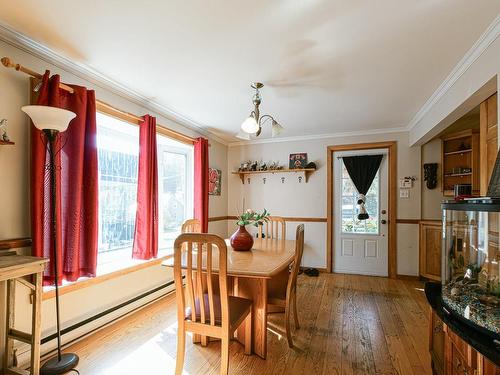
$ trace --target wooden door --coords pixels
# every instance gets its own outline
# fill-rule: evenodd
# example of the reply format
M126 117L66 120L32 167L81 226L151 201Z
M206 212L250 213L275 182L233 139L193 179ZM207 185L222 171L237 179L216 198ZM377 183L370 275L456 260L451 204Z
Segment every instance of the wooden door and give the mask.
M498 148L498 122L497 93L496 93L479 105L480 106L480 178L481 196L486 196L489 182L495 162Z
M441 278L441 255L442 233L442 225L441 221L422 221L420 224L420 253L419 270L420 275L426 278L439 281Z

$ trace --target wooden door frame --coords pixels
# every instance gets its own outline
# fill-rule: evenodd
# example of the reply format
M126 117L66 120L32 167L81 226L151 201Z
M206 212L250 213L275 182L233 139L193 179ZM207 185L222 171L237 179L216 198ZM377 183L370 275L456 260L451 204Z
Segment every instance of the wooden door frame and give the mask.
M397 141L386 141L384 142L365 143L327 146L327 247L327 272L333 272L333 251L334 247L333 243L334 239L333 226L332 228L334 211L333 192L333 156L334 152L345 151L351 151L369 149L388 149L388 186L389 184L388 194L388 274L390 278L397 278L397 225L396 221L397 217Z

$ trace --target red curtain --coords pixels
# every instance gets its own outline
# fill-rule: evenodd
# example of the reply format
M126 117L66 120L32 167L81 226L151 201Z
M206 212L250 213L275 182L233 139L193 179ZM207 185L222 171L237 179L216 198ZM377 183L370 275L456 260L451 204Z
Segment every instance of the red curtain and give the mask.
M156 126L156 118L145 114L143 122L140 123L139 146L139 159L137 201L137 205L134 240L132 255L134 259L150 259L157 256L158 252L158 180L157 157Z
M200 137L196 139L194 146L194 217L199 220L200 219L202 232L207 233L208 231L208 211L209 197L208 193L209 183L208 168L209 170L208 140Z
M48 70L43 77L37 104L57 107L73 111L77 116L70 123L67 131L59 134L56 141L56 187L57 217L56 239L58 252L59 280L74 281L83 276L92 277L96 275L98 234L98 172L96 138L96 111L94 91L72 84L73 94L59 88L60 79L59 75L50 76ZM52 263L52 217L50 208L52 204L48 164L49 159L46 147L46 140L42 132L31 125L31 196L33 255L49 258ZM46 267L44 277L44 285L54 284L53 263Z

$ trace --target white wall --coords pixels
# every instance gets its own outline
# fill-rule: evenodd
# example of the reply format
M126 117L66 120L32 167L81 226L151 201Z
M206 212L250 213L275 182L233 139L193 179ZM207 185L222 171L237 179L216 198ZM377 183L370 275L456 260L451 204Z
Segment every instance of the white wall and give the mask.
M5 118L9 120L9 137L17 143L13 146L0 146L0 176L2 195L0 222L0 240L19 237L30 237L29 208L29 170L28 117L21 112L20 107L29 103L29 81L28 76L13 69L0 68L0 119ZM63 327L73 324L167 282L172 279L170 271L160 266L156 266L145 270L138 271L104 283L63 295L61 301ZM159 123L193 136L198 136L195 132L93 84L66 72L12 46L0 41L0 56L9 56L15 61L41 73L48 69L53 73L60 74L63 82L78 84L95 89L97 98L126 111L137 114L149 113L156 116ZM223 216L227 214L227 147L210 138L210 165L223 171L223 188L221 197L210 197L210 215ZM19 287L17 306L17 327L29 331L30 311L29 299L25 291ZM53 299L42 302L42 323L43 337L53 332L55 327ZM210 230L223 236L227 235L227 225L223 222L210 224ZM4 306L5 294L4 283L0 283L0 305ZM4 327L4 309L0 307L0 327ZM4 339L0 336L0 357L3 353L3 345ZM29 253L30 249L22 249L24 253ZM43 348L46 350L55 343ZM102 324L105 319L95 323ZM64 341L72 338L65 336ZM0 335L5 331L1 328Z
M304 152L308 153L308 160L316 163L318 170L310 176L308 183L299 183L295 174L284 174L268 175L264 185L261 177L252 176L250 184L242 184L238 175L229 174L228 215L237 215L241 210L243 199L247 208L259 210L266 208L275 216L314 217L327 218L326 207L326 166L327 146L345 144L386 141L397 141L398 179L407 176L416 176L418 180L411 191L409 199L398 199L397 217L407 219L420 219L420 147L409 147L407 133L394 133L366 136L327 138L327 139L229 146L227 171L236 171L241 161L248 160L278 161L287 167L289 153ZM398 225L398 274L418 275L418 225ZM305 247L303 261L304 266L326 268L326 223L306 223L305 232ZM297 223L289 222L286 235L293 239ZM228 224L228 233L234 233L235 223L231 221ZM284 184L280 183L282 175L286 179Z

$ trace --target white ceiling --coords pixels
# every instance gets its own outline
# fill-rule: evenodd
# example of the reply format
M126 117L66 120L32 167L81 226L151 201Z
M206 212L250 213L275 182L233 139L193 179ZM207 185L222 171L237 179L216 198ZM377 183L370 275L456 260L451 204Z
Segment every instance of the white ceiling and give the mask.
M264 81L262 112L271 114L287 129L283 136L315 135L406 127L414 115L488 26L500 12L500 0L387 0L373 1L351 0L327 0L181 1L88 0L84 1L50 0L0 1L0 21L76 62L85 64L106 76L144 95L230 141L252 108L252 81ZM269 137L271 132L267 128L262 137Z

